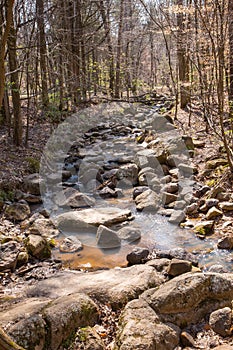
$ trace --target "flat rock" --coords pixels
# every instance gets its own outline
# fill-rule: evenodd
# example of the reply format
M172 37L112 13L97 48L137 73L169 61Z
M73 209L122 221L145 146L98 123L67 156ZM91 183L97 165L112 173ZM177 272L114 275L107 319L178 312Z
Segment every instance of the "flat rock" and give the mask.
M213 232L214 222L213 220L207 220L209 221L205 221L197 223L194 227L194 231L199 234L204 236L212 233Z
M224 211L233 211L233 202L223 202L219 204L220 208Z
M185 216L185 214L183 210L173 210L169 219L169 222L173 224L180 224L183 220L184 222Z
M229 250L233 249L233 233L231 232L229 233L228 233L222 238L220 238L217 244L218 248L221 249L225 249Z
M102 302L109 302L112 306L117 307L123 304L128 300L136 298L144 291L148 289L160 285L165 280L153 267L145 265L135 265L127 268L116 268L109 270L99 271L86 273L77 271L62 271L56 274L56 276L37 282L34 286L30 287L25 290L26 295L32 297L41 297L56 298L62 296L66 296L73 293L85 293L93 297Z
M89 225L97 226L101 225L105 225L109 226L118 223L123 222L128 220L131 215L131 211L126 209L122 209L111 207L105 207L101 208L95 208L85 209L81 211L70 211L60 215L55 219L59 227L64 228L88 228Z

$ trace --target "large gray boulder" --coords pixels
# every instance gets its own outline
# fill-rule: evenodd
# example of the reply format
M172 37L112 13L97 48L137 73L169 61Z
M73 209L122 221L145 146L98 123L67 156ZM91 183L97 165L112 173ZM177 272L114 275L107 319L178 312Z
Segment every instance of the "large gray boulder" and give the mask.
M64 271L60 272L53 277L38 282L35 286L31 287L25 291L27 296L34 297L44 297L55 298L68 295L74 293L85 293L93 297L102 302L108 302L114 307L124 306L127 301L138 297L143 292L149 288L156 287L165 281L164 277L159 274L153 267L145 265L136 265L128 268L115 268L110 270L91 272L87 273L76 271Z
M109 226L121 222L127 221L131 215L130 210L111 207L105 207L103 208L95 208L85 209L81 211L70 211L62 214L57 217L56 221L59 227L64 228L88 228L90 224L94 226L105 225Z
M148 189L136 197L135 200L137 210L141 211L144 210L151 211L155 211L158 209L160 201L158 194L150 189Z
M116 339L116 343L115 350L133 350L137 349L144 350L173 350L178 345L180 332L179 328L171 324L167 324L161 323L159 318L151 307L143 300L133 300L127 304L120 317L119 328Z
M93 207L95 203L95 199L90 197L85 194L80 192L77 190L73 188L68 188L58 193L55 198L55 203L60 206L65 207L78 208Z
M147 301L152 308L158 313L163 321L175 323L176 325L180 326L184 324L194 323L198 321L208 313L221 307L230 306L233 296L233 275L231 274L205 273L187 273L175 278L156 289L152 289L145 292L140 297Z
M116 232L108 228L103 225L100 225L98 228L96 238L98 247L106 249L117 248L121 246L121 240Z
M26 219L30 214L30 208L28 204L26 203L17 202L6 206L5 213L6 218L12 220L21 221Z

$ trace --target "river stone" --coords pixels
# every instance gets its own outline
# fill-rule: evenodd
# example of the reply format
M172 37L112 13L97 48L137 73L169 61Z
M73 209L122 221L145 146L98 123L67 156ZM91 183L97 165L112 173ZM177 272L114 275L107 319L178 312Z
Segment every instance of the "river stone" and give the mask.
M126 221L131 217L131 211L126 209L122 209L111 207L104 207L100 208L95 208L85 209L81 211L69 211L58 216L56 219L57 224L62 228L87 228L91 225L95 226L104 225L108 226Z
M41 197L39 196L28 193L25 193L19 190L16 190L15 193L15 199L18 201L22 199L29 203L36 204L41 203L42 201Z
M141 232L138 228L127 226L128 227L124 227L119 230L118 231L117 233L121 240L123 240L129 242L133 242L139 240L141 237Z
M51 249L46 239L40 236L32 234L30 234L24 241L25 246L29 254L41 260L46 259L51 257Z
M223 202L219 204L220 208L225 211L233 211L233 202Z
M149 189L148 186L137 186L139 187L135 187L133 190L133 199L137 198L136 197Z
M152 255L155 255L157 259L158 258L163 258L170 259L170 260L174 258L181 260L186 260L191 262L194 266L198 266L198 262L197 257L193 254L189 252L182 248L173 248L175 249L167 250L153 250Z
M17 263L17 259L20 251L21 245L18 243L14 241L10 241L3 244L0 244L0 271L8 270L9 269L12 271L14 271Z
M198 203L193 203L189 205L186 207L186 214L191 215L196 214L198 211L199 207Z
M27 296L34 297L45 296L51 298L56 298L60 296L66 296L73 293L85 293L90 296L95 298L101 302L111 304L115 309L123 305L128 301L137 298L141 293L149 288L155 287L164 282L164 277L156 271L153 267L142 264L124 268L117 268L106 270L86 273L78 271L63 271L57 272L55 276L50 277L45 280L38 281L34 286L27 288L25 292Z
M204 221L199 223L194 226L194 228L193 228L195 232L201 235L206 235L211 234L213 233L214 221L212 220L207 220L209 221Z
M172 224L180 224L183 220L184 222L185 216L185 214L183 210L173 210L171 215L168 221Z
M65 253L73 253L77 251L79 251L83 249L83 246L80 240L76 237L72 236L67 236L69 237L64 238L60 244L59 243L59 248L60 252Z
M189 272L192 270L192 264L190 261L182 260L180 260L175 258L171 260L169 265L167 269L167 272L169 275L174 277L180 275L184 273Z
M73 188L68 188L58 193L55 198L55 203L60 206L65 207L78 208L93 207L96 201L85 194L80 192L77 190Z
M217 245L219 249L225 249L229 250L233 249L233 233L231 232L229 233L228 233L222 238L218 241Z
M223 212L215 207L211 207L213 208L210 208L206 215L206 219L209 220L214 219L224 214L223 213Z
M97 322L99 314L97 305L87 296L83 294L76 293L76 294L71 295L59 298L51 303L48 307L45 308L43 312L43 316L46 322L48 329L48 334L50 334L49 345L49 349L57 350L61 347L63 342L67 340L79 327L84 327L89 325L93 326Z
M147 265L154 267L158 272L162 272L166 271L167 273L167 268L170 263L170 260L166 258L160 258L162 259L157 258L159 259L153 259L146 262L146 266Z
M121 246L121 240L116 232L108 228L103 225L100 225L98 228L96 236L97 243L98 247L103 248L111 249L112 248L117 248Z
M42 186L44 182L40 177L41 176L37 173L33 174L31 174L24 178L24 187L25 191L33 195L40 195L40 186Z
M227 273L227 269L226 268L225 269L223 265L219 264L215 264L211 266L210 267L208 271L211 272L223 273Z
M150 185L153 179L156 178L157 180L157 178L154 172L145 172L140 175L139 174L138 181L139 185L141 186L145 186Z
M165 324L161 323L158 317L145 301L141 300L133 300L127 304L120 317L119 323L119 327L116 338L116 350L134 350L138 349L143 350L171 350L178 346L179 340L180 329L172 324Z
M135 247L127 256L126 258L129 264L131 265L140 264L147 258L149 254L149 250L147 248Z
M162 187L162 191L165 192L174 194L174 193L178 192L179 188L179 184L175 182L171 182Z
M151 189L147 189L149 190L145 191L141 194L136 197L135 200L137 210L141 211L144 210L151 211L155 211L158 209L159 205L159 198L158 194L151 190Z
M25 203L18 202L16 203L11 204L7 206L6 205L5 214L6 218L10 220L14 220L19 221L25 220L30 214L30 209L29 205L25 202Z
M214 207L218 206L219 202L219 200L214 198L208 198L210 199L206 199L205 204L200 207L200 210L204 212L205 212L209 209L213 207Z
M233 296L233 274L203 273L186 273L174 278L157 288L152 289L145 292L140 296L143 300L146 300L151 307L158 313L163 321L174 323L179 326L191 323L196 323L209 312L213 311L220 307L230 306Z
M177 195L170 193L166 192L162 192L162 201L164 205L167 205L172 203L176 201L178 197L177 196Z
M98 195L102 198L106 199L107 198L117 198L118 196L117 190L111 188L107 186L102 189L97 191Z
M197 173L197 168L194 166L183 163L182 163L178 165L179 170L182 175L190 176Z
M46 238L53 238L58 236L59 235L59 231L55 225L52 220L44 218L38 218L33 222L28 231L29 231L30 234L39 235Z
M121 165L117 173L118 177L122 178L126 178L129 179L132 184L132 185L136 185L138 181L138 168L136 164L132 163L129 164Z
M221 345L219 346L215 347L211 350L233 350L233 346L231 345Z
M230 335L230 332L232 320L232 312L231 308L227 307L220 309L214 311L210 314L209 323L214 332L224 337Z

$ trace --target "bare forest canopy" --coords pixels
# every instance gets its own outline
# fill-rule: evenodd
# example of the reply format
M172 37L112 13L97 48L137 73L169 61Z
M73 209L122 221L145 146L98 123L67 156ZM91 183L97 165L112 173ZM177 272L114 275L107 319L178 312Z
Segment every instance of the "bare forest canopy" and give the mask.
M231 119L233 100L233 0L76 0L72 1L62 0L0 0L0 89L1 123L13 128L13 141L17 146L23 143L23 129L26 124L26 144L28 135L30 108L43 112L45 116L55 119L64 113L98 98L129 100L140 94L162 91L175 97L176 103L174 114L176 118L178 106L189 109L192 114L192 104L197 105L207 127L214 129L228 150L228 160L232 169L231 138Z

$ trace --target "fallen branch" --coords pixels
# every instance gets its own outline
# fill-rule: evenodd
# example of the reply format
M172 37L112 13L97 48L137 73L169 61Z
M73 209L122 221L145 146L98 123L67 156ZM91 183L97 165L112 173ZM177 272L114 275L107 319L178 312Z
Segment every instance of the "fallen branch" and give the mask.
M0 326L0 349L3 350L26 350L15 343L14 342L3 330Z

